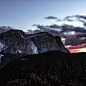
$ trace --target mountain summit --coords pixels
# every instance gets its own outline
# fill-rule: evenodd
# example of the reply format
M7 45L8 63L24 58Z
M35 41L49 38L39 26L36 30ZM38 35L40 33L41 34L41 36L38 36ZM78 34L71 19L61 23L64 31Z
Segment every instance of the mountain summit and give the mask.
M12 30L12 29L4 33L1 33L0 36L0 44L4 46L2 48L1 46L1 50L0 48L1 52L6 53L10 53L14 54L19 53L25 53L32 54L32 51L30 50L32 50L30 46L28 41L26 40L26 36L24 32L21 30Z
M29 43L33 42L33 43L37 48L36 49L38 50L35 50L36 52L41 53L49 51L54 51L52 50L56 51L54 50L59 50L63 52L69 53L69 52L64 46L62 42L60 37L58 36L53 36L47 32L40 32L40 33L28 35L26 37L27 40L31 42Z
M68 53L70 52L64 47L64 46L62 42L60 37L58 36L54 37L56 36L53 36L47 32L42 32L35 34L27 35L21 30L14 30L12 29L4 33L1 33L0 36L0 46L1 44L0 49L0 51L4 53L10 53L14 54L19 53L34 54L37 54L49 51L58 50Z

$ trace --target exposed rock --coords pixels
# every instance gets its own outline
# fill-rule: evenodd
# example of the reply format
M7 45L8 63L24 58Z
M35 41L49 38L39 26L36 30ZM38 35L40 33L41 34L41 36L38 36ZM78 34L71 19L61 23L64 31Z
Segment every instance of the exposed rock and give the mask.
M26 35L28 36L26 37L29 42L30 40L30 44L32 41L33 43L37 48L36 49L38 50L35 50L36 52L41 53L54 50L59 50L64 52L69 53L69 52L64 46L62 42L60 37L58 36L53 36L47 32L41 32L37 34Z
M2 52L7 53L14 53L12 54L19 53L23 53L32 54L32 50L30 46L28 41L26 40L26 36L24 32L20 30L10 30L4 33L0 34L0 43L4 45L2 49L1 50Z
M20 53L35 54L41 53L54 50L59 50L64 52L69 53L69 52L64 46L60 38L61 37L56 36L58 37L55 37L50 34L46 32L42 32L37 34L26 35L22 30L12 30L12 29L4 33L1 33L0 36L0 45L3 47L0 47L1 52L6 53L13 53L11 54Z

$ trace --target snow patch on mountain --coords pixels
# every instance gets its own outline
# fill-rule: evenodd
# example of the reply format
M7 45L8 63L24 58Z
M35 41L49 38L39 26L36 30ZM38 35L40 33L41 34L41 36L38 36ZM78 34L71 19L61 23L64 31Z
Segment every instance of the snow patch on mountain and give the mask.
M38 54L38 52L37 48L31 40L30 45L33 52L33 54Z
M20 32L21 37L26 40L26 39Z
M22 53L22 51L18 50L19 53Z
M1 54L0 55L0 63L1 61L1 57L5 56Z
M4 47L5 46L1 41L0 44L0 53L1 51Z

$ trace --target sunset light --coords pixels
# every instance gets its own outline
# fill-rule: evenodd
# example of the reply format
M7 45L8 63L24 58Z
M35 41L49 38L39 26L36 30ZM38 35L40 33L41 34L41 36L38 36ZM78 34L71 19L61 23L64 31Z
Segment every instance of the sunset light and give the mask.
M80 48L78 49L69 49L70 53L75 53L82 52L86 52L86 48Z

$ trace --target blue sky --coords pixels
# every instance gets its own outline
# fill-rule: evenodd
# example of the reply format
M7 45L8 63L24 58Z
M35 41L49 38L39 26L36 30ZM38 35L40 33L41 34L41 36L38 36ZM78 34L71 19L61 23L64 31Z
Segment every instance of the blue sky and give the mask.
M85 15L86 13L86 1L84 0L75 0L77 1L73 0L0 0L0 26L10 26L14 28L19 28L24 31L26 31L30 29L35 29L32 25L34 24L47 25L55 23L58 24L58 22L54 20L48 20L43 17L52 16L54 16L62 19L63 18L67 16L76 15ZM76 22L72 23L78 25L78 21L76 24ZM81 25L80 23L79 25Z

